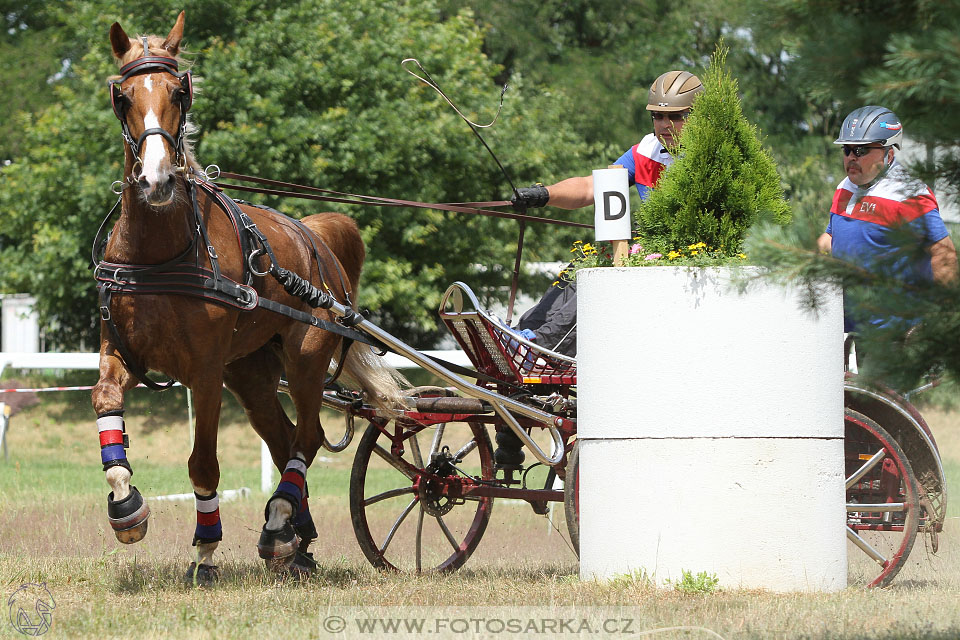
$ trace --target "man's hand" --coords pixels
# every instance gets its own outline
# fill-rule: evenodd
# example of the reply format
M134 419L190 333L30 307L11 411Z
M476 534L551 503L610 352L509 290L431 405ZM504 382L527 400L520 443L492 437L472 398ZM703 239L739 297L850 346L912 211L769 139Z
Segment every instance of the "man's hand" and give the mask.
M547 188L539 184L517 189L511 201L513 208L519 211L524 211L530 208L538 208L546 205L550 197Z

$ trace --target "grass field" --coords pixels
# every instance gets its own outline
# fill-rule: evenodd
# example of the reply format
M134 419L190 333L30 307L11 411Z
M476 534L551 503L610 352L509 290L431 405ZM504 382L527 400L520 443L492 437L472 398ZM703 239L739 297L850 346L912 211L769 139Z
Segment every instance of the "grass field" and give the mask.
M96 431L87 393L38 394L39 404L21 409L11 422L8 460L0 463L0 591L5 602L23 583L44 583L56 604L48 637L80 638L125 637L227 638L332 637L516 637L520 635L571 637L589 633L598 637L638 636L657 629L656 638L960 638L960 504L955 496L936 556L919 537L909 562L889 589L869 590L854 586L835 594L778 594L722 586L714 593L656 589L640 577L624 577L605 584L579 581L560 507L552 522L524 505L497 500L484 540L464 569L451 575L397 575L374 572L359 550L350 524L347 491L353 452L323 455L310 469L311 508L321 535L312 548L321 564L318 572L307 584L284 583L265 571L255 553L265 498L259 491L259 442L230 398L225 399L220 438L221 489L252 488L251 498L221 504L224 538L216 558L224 573L219 585L207 591L183 587L180 578L190 560L195 513L192 502L149 501L153 512L146 540L130 547L117 543L107 523L104 500L108 489L100 469ZM135 470L134 482L147 497L190 492L185 462L190 450L186 405L182 389L157 395L139 389L128 394L127 424L132 446L128 453ZM924 411L940 444L951 489L960 485L960 412ZM352 623L360 616L428 621L426 630L408 633L402 628L367 633ZM489 620L580 620L553 630L540 626L525 634L505 630ZM333 413L324 422L339 439L341 418ZM11 624L0 620L0 637L21 637ZM349 623L341 633L329 622L341 618Z

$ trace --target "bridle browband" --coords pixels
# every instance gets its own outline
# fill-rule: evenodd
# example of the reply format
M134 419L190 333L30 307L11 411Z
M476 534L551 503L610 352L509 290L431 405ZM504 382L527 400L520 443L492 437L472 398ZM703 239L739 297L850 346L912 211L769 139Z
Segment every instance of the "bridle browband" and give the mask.
M160 135L169 142L176 154L176 165L181 169L185 167L186 157L184 146L184 137L187 114L193 102L192 71L179 72L178 62L174 57L150 56L146 37L142 37L143 52L142 56L123 66L120 70L120 78L111 82L111 102L114 113L121 123L122 136L131 149L137 164L142 167L140 148L146 138L151 135ZM123 94L121 84L133 76L159 72L166 73L178 79L182 93L179 99L180 113L178 128L175 136L160 127L145 129L135 141L130 132L126 117L127 99Z

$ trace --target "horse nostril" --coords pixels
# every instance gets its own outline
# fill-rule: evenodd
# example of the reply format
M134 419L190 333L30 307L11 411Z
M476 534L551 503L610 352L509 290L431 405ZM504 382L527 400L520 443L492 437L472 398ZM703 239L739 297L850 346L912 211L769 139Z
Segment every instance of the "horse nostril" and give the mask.
M138 184L143 191L147 191L150 186L150 182L146 177L142 176L138 180Z

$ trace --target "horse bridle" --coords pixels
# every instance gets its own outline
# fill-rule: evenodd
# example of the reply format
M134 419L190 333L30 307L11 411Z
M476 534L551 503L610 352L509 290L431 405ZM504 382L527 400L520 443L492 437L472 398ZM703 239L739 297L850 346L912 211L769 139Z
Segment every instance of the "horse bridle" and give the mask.
M150 55L145 36L142 40L144 54L120 69L120 78L111 82L111 104L115 115L120 120L123 138L129 146L138 164L142 165L140 154L140 147L149 135L160 135L169 142L176 153L176 165L181 168L185 163L184 137L187 114L193 102L193 88L191 71L180 72L176 58ZM121 84L133 76L159 72L167 73L178 79L182 92L179 99L180 115L176 136L172 135L165 129L158 127L145 129L135 141L129 129L126 116L129 100L123 95Z

